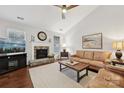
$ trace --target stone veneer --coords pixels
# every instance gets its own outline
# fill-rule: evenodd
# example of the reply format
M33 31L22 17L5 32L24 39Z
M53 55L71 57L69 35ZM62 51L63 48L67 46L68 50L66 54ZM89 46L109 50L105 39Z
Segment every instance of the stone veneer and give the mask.
M34 59L36 59L36 50L39 49L48 49L48 54L49 52L49 46L34 46Z

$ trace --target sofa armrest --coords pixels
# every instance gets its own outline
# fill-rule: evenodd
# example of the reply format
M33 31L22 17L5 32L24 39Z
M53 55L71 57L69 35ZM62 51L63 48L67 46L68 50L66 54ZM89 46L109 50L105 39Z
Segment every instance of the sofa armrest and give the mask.
M71 57L77 57L77 55L75 54L73 55L69 56Z
M106 69L113 72L121 75L124 76L124 69L120 67L110 66L112 65L106 65L105 69Z
M106 66L107 65L111 64L111 60L110 59L106 59L105 62Z

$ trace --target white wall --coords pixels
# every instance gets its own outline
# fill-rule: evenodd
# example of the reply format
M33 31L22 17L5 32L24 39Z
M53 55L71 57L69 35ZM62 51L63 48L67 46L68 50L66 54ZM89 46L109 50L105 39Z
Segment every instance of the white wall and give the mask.
M27 63L30 59L31 61L34 57L33 52L32 48L33 50L33 46L40 46L38 45L45 46L49 46L50 48L50 53L54 53L53 46L53 36L56 35L61 37L61 35L57 33L55 33L51 31L44 29L40 28L36 28L23 24L19 24L18 22L14 22L6 20L0 19L0 38L6 38L6 35L7 29L13 29L21 31L24 31L26 34L26 47L27 59ZM46 32L47 36L47 40L43 41L40 41L37 37L37 35L39 31L43 31ZM35 38L35 41L33 42L31 42L31 36L32 34ZM50 44L49 39L51 39L51 43Z
M68 48L71 52L75 52L75 50L83 49L82 48L82 36L85 35L97 33L102 32L103 34L103 49L101 50L112 50L112 41L115 40L124 40L124 14L123 9L124 11L124 6L100 6L97 8L84 19L81 20L78 24L73 27L66 33L65 32L66 43L68 47Z

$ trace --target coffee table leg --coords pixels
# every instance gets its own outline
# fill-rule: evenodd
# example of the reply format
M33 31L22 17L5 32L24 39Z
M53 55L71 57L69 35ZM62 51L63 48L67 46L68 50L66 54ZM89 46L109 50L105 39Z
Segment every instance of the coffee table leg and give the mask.
M61 65L60 63L60 72L62 70Z
M88 69L86 69L86 74L88 77Z
M80 80L80 76L78 71L77 73L77 82L81 81Z

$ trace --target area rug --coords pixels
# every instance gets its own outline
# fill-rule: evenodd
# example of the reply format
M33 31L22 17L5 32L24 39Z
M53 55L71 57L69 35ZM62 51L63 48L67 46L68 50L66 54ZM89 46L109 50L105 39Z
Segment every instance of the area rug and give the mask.
M89 75L83 78L82 79L78 84L76 81L76 75L77 75L75 71L72 70L67 68L68 69L64 69L61 73L59 70L59 65L56 61L56 63L48 64L49 65L40 66L32 68L29 69L29 71L33 85L36 88L80 88L85 86L89 80L90 80L96 76L96 73L92 72L89 71ZM84 71L83 70L81 74L83 74L86 72Z

